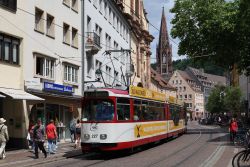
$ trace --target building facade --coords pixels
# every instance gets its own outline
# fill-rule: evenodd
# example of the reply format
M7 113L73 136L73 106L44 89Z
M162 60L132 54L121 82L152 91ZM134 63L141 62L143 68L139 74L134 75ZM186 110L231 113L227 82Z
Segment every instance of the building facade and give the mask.
M120 9L124 14L128 21L131 27L131 59L132 69L135 69L133 70L129 70L133 72L131 77L130 78L130 84L132 85L139 86L147 88L150 88L151 79L150 74L150 57L152 53L151 54L150 48L150 44L154 38L149 32L149 23L147 19L147 13L145 9L144 10L143 0L115 0L118 5Z
M157 63L157 67L156 71L166 79L168 80L172 75L173 71L172 62L172 47L169 41L166 19L164 9L163 7L162 13L161 24L160 28L159 41L157 45L156 52Z
M187 72L179 70L176 70L173 74L168 83L177 90L177 93L176 98L180 100L186 104L188 111L189 109L191 115L188 116L194 118L192 119L199 118L203 118L205 114L204 113L204 98L203 93L201 90L201 86L199 86L197 82L190 76L189 76Z
M69 122L74 117L79 117L80 111L81 85L81 39L79 35L81 31L81 10L79 2L76 0L48 1L31 1L33 0L23 1L12 0L8 1L0 1L1 5L0 9L1 15L1 25L0 30L3 37L0 37L1 45L1 52L3 47L7 50L2 52L5 56L0 65L1 70L0 75L5 80L1 80L1 94L7 97L1 99L2 116L6 119L11 139L7 146L18 147L25 147L28 127L32 119L34 121L41 119L45 125L52 119L56 122L58 129L60 139L69 138ZM9 91L5 91L6 87Z
M124 16L122 11L118 7L115 1L103 0L91 0L87 1L84 1L84 23L85 47L84 74L84 81L85 79L84 87L85 89L101 87L125 87L129 85L129 81L126 75L127 69L130 64L130 49L131 45L130 41L130 28L129 24Z
M212 89L217 85L222 85L226 86L226 77L205 73L203 69L196 69L191 67L187 67L185 71L192 77L201 88L202 93L203 91L204 99L204 105L206 105L208 101L209 96ZM205 110L205 112L206 117L208 113Z

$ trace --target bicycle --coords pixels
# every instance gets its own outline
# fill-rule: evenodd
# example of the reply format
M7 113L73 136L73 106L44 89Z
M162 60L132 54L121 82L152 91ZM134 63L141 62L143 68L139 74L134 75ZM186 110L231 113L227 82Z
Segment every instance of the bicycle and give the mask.
M244 138L242 134L242 136L238 136L238 138L235 138L237 143L238 140L239 143L237 144L243 144L245 145L245 149L239 152L235 155L234 156L232 160L232 166L235 167L249 167L250 165L250 147L249 146L250 131L247 131L245 135L244 135L245 137Z

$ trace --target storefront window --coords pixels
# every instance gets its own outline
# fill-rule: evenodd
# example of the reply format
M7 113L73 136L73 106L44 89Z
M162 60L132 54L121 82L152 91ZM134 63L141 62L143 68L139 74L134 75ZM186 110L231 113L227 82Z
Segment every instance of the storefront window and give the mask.
M84 107L83 120L90 121L108 121L113 120L114 116L114 106L113 102L106 100L91 100L86 102L86 106Z

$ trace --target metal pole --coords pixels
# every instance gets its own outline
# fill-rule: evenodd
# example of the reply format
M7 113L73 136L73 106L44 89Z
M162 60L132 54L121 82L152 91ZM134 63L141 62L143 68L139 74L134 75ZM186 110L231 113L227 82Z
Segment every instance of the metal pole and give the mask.
M85 12L84 8L85 8L84 4L84 0L81 0L81 26L82 42L82 46L81 44L82 50L81 54L82 66L82 73L81 77L82 77L81 81L82 83L82 96L84 96L84 92L85 90L84 86L85 76L85 42L84 33L85 35L84 29L85 31L84 25L85 17L84 10Z

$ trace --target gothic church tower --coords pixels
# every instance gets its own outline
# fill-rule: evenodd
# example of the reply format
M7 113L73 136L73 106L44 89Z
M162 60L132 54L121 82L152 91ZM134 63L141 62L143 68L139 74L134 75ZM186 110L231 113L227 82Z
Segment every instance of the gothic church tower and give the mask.
M159 37L159 41L157 45L156 51L157 67L157 72L164 78L168 80L171 76L173 72L172 63L172 47L169 42L167 27L166 19L164 11L164 7L163 6L162 14L160 32Z

